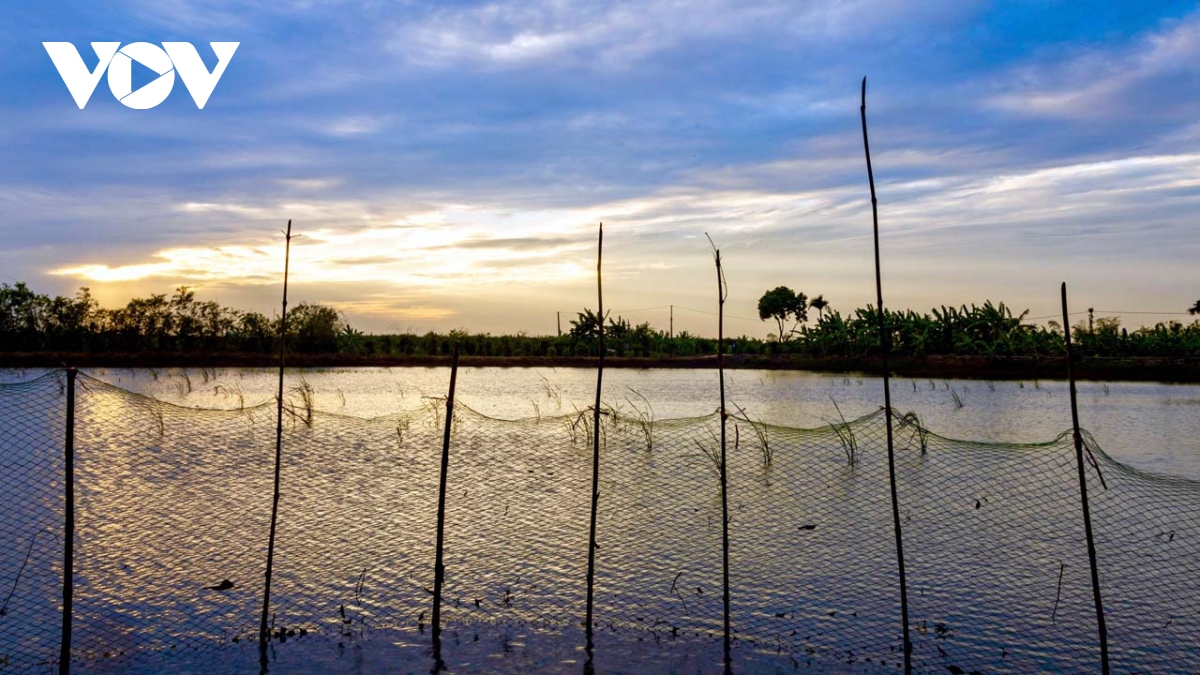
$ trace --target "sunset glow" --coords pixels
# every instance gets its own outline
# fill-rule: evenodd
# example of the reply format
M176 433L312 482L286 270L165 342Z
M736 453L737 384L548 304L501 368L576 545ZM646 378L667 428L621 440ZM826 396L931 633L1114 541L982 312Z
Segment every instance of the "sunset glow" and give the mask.
M850 311L873 301L870 213L858 117L858 84L868 76L887 304L915 310L1000 299L1037 317L1055 313L1059 282L1070 281L1081 302L1132 326L1177 318L1195 299L1194 263L1200 252L1191 224L1200 201L1200 125L1195 120L1200 19L1192 3L1009 6L934 2L641 4L509 3L393 7L317 2L278 11L247 3L161 5L131 0L101 14L70 3L11 16L9 31L82 45L100 35L171 34L197 42L209 69L214 57L203 40L240 40L239 48L202 111L180 89L151 110L129 110L103 89L79 110L45 53L10 58L3 178L5 283L26 282L41 292L70 295L81 285L109 304L190 285L198 294L268 313L278 306L283 260L281 229L293 220L291 283L299 300L333 305L364 330L554 331L558 312L570 315L595 302L595 228L604 221L606 291L616 312L686 306L675 328L713 333L710 236L723 250L730 284L729 312L737 330L762 336L771 326L756 319L755 303L764 290L783 284L829 299L833 310ZM665 328L666 315L633 316Z

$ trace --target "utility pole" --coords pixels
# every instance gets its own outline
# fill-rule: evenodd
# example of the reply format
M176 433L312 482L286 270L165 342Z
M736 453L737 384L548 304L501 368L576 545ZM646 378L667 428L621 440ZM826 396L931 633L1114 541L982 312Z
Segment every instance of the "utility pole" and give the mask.
M1088 319L1089 333L1094 333L1093 326L1094 312L1094 308L1088 307Z
M669 337L673 340L673 303L670 307L670 322Z
M562 337L561 324L561 311L556 311L557 329L557 333L558 337Z

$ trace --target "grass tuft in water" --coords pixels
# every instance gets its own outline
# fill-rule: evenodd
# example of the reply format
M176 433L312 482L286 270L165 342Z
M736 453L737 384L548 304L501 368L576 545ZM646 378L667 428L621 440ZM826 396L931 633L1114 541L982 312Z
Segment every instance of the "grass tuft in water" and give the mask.
M836 434L845 455L850 466L856 465L858 450L857 443L852 426L846 420L835 399L831 396L829 397L835 408L841 421L840 423L828 422L830 429Z
M655 416L652 406L647 398L639 392L632 388L628 388L631 393L646 407L643 409L636 403L627 397L625 399L634 411L634 420L639 426L643 435L647 452L653 450L653 439Z

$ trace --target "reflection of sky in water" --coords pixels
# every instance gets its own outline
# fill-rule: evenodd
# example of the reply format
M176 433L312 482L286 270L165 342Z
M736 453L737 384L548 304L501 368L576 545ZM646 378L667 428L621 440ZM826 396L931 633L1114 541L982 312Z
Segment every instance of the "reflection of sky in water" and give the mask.
M1087 381L1078 384L1081 424L1113 458L1148 471L1200 479L1200 386L1121 382L1105 384ZM1071 426L1067 384L1062 381L984 381L896 378L891 385L895 410L916 413L927 427L944 436L981 441L1038 442L1051 439ZM818 427L838 418L832 398L848 420L874 411L882 406L882 381L875 377L798 372L734 370L727 374L728 399L752 417L783 426ZM586 408L594 398L595 372L587 369L519 368L463 368L458 382L458 400L477 411L504 419L564 413ZM421 406L423 396L443 396L448 385L448 369L435 368L289 370L286 387L294 388L303 380L314 388L316 409L360 416L376 416ZM273 400L276 385L272 370L149 370L89 369L89 374L122 387L185 406L230 408ZM646 408L634 390L649 401L657 418L705 415L718 407L716 370L644 370L608 369L604 376L604 400L615 407ZM42 371L0 371L0 380L25 379Z
M235 412L190 411L188 405L235 407L269 401L274 382L270 371L97 371L101 377L185 406L158 404L83 378L77 416L79 509L76 610L80 653L197 647L251 634L263 564L275 411L270 404ZM948 646L961 664L996 673L1048 672L1093 658L1087 564L1080 541L1073 455L1067 443L999 449L934 438L922 453L911 429L899 428L897 472L902 503L917 657L931 665ZM376 418L318 415L312 426L288 418L273 610L283 625L339 636L345 624L407 630L426 612L436 487L439 402L446 369L305 372L319 408ZM770 428L775 458L768 464L744 422L730 458L732 599L735 629L764 645L777 641L793 653L894 655L895 575L880 416L855 426L861 455L850 468L832 433ZM587 515L588 443L570 443L561 418L520 425L486 420L462 412L454 438L447 517L447 618L460 623L571 622L581 605ZM709 642L719 627L719 498L713 465L701 451L715 443L714 417L696 422L655 425L653 451L645 450L639 426L606 421L597 552L597 611L609 629L657 640L682 632ZM1093 506L1114 611L1110 626L1132 663L1149 667L1182 655L1199 615L1191 581L1196 535L1195 485L1144 478L1106 465L1111 490L1096 490ZM941 433L996 441L1047 439L1062 431L1063 385L899 381L895 401ZM752 417L812 427L834 416L833 399L850 419L873 412L874 379L741 371L730 374L730 393ZM466 369L460 376L462 401L491 415L512 417L569 412L587 405L594 371ZM631 413L652 404L660 418L709 413L714 371L622 371L605 378L610 404ZM1104 416L1109 408L1193 409L1191 388L1120 384L1084 389L1084 412L1121 428L1132 417ZM549 633L550 669L576 664L568 636ZM27 421L47 407L44 398L13 396L25 412L0 418ZM206 589L224 577L237 586L219 594ZM412 420L377 415L398 409L416 410ZM62 425L45 423L48 444ZM524 646L517 636L502 639L510 649ZM42 384L57 401L57 381Z

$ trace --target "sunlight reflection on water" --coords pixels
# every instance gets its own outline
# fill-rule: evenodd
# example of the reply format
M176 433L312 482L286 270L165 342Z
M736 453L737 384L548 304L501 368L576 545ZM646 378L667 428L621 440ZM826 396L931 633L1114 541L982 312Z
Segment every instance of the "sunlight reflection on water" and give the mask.
M1105 451L1117 460L1147 471L1200 479L1200 417L1194 408L1200 401L1200 385L1123 382L1084 382L1078 383L1081 425L1091 431ZM896 412L915 412L926 427L946 437L989 442L1043 442L1070 428L1071 418L1065 381L993 381L895 378L891 387ZM728 400L745 410L749 417L784 426L814 428L839 419L831 398L849 420L871 413L882 406L882 379L856 374L821 374L802 371L727 371ZM463 404L486 415L508 419L568 413L588 407L594 398L595 371L565 368L465 368L460 371L457 396ZM427 398L443 396L450 377L445 367L287 370L287 387L296 387L302 380L313 387L317 410L366 417L384 415L421 406ZM228 408L274 400L277 373L269 369L90 369L87 373L118 386L184 406ZM700 416L713 412L718 406L716 370L644 369L609 369L605 374L604 399L609 405L627 410L644 405L638 394L646 398L658 419ZM16 379L17 371L0 371L1 381ZM43 371L27 371L25 379Z

